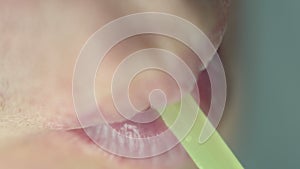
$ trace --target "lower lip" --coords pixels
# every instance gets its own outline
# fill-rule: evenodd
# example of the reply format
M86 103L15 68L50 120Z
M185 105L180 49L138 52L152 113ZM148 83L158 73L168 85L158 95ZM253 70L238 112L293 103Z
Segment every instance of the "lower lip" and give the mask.
M108 155L109 159L123 165L134 166L133 168L145 168L149 169L160 168L177 168L181 165L184 169L186 165L194 165L188 155L180 144L178 144L171 149L152 157L146 158L138 158L140 159L123 157L111 153L106 149L107 147L114 150L114 152L119 152L121 151L130 153L131 152L137 152L141 154L153 151L153 147L162 146L160 145L150 145L143 141L134 141L131 139L124 140L122 145L120 142L120 138L111 136L113 135L102 128L106 128L110 127L122 135L126 135L130 137L137 138L148 138L159 135L167 129L167 128L161 118L159 118L150 123L138 123L128 120L121 122L110 124L103 124L83 129L78 129L70 130L69 132L73 133L80 137L80 140L85 143L85 147L93 152L100 153ZM165 145L175 140L175 136L172 135L164 140L159 141L164 143L161 145ZM95 144L95 143L106 146L105 151ZM92 140L89 136L93 136ZM129 153L128 156L132 156Z

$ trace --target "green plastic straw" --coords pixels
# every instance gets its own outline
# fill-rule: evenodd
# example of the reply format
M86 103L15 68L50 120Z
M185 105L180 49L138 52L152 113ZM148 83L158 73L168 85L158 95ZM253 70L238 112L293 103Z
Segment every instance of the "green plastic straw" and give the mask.
M192 128L185 138L181 142L181 143L187 152L198 168L203 169L243 169L242 166L218 133L216 130L207 141L203 143L199 144L199 138L201 130L205 123L207 118L204 113L203 113L194 99L191 95L183 97L182 101L186 103L190 106L196 106L193 108L191 108L191 112L196 107L198 111L197 118ZM180 110L180 102L175 104L169 105L166 107L162 113L162 117L167 126L170 127L173 123L177 116ZM178 137L178 132L172 130L173 134ZM185 113L184 111L180 113Z

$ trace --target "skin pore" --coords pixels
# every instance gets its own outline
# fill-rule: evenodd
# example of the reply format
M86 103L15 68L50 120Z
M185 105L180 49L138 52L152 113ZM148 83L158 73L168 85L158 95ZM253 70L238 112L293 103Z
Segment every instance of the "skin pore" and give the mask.
M78 0L70 2L56 0L52 1L36 1L32 0L24 1L5 0L0 2L0 31L1 35L0 42L0 164L6 168L112 168L144 168L142 160L128 160L120 159L100 150L91 144L87 145L82 141L80 131L76 131L76 135L72 132L65 132L65 129L80 127L74 109L72 99L72 78L75 62L81 48L88 38L103 25L119 17L133 13L150 11L170 13L188 20L197 26L206 33L216 47L220 44L225 24L225 10L227 1L221 0L194 0L187 2L178 0L156 1L140 1L136 0L124 1L111 0L89 1ZM155 35L144 35L130 38L118 44L110 51L101 64L96 77L96 96L107 116L116 121L121 120L112 104L111 95L109 88L112 74L117 65L127 56L133 52L141 49L157 47L169 50L180 56L191 68L195 76L199 74L197 67L202 65L193 52L176 40ZM170 77L158 71L147 71L138 75L133 81L129 93L133 103L139 110L146 109L149 105L147 95L152 89L159 88L166 92L169 99L175 101L178 89ZM164 168L194 168L193 162L183 153L184 159L180 165L168 164L155 164L149 168L160 166ZM123 164L114 163L115 158ZM163 156L156 157L158 163ZM150 83L154 81L160 83Z

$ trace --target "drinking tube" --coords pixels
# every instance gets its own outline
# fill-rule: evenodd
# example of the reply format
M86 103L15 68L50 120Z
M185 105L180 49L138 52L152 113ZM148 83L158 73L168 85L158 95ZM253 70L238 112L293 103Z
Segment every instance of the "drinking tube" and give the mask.
M181 142L182 145L187 152L198 168L203 169L243 169L242 165L240 164L238 160L223 140L216 130L205 143L199 143L199 138L201 130L205 123L207 118L194 99L191 95L187 95L180 101L187 103L191 106L191 110L195 110L194 108L197 108L197 117L191 129L183 139ZM172 125L174 121L174 117L180 113L186 113L184 112L180 112L180 102L175 104L167 105L166 107L161 113L162 118L166 124L171 130L176 137L179 137L179 132L171 129L171 125ZM193 108L192 107L192 106L197 106Z

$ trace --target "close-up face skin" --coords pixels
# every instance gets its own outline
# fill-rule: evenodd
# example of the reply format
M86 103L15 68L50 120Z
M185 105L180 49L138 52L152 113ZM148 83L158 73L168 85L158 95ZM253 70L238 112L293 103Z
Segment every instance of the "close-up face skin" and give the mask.
M162 1L158 0L150 1L133 0L127 1L108 0L44 1L26 0L28 1L2 0L0 4L0 160L0 168L15 168L34 169L47 168L66 169L70 168L109 169L143 169L188 169L197 168L180 143L165 153L153 157L142 159L134 159L117 156L101 149L89 139L81 128L85 127L95 135L102 135L104 144L110 144L116 149L121 148L117 139L105 132L105 124L86 126L81 126L74 107L72 93L72 81L77 58L86 41L101 27L117 18L131 14L145 12L159 12L171 14L187 20L203 31L217 50L221 42L226 25L226 16L228 8L228 0L194 0L190 1L170 0ZM104 116L112 127L116 130L132 136L139 135L146 137L155 136L167 128L160 118L149 124L137 124L126 119L120 115L114 106L110 88L114 71L124 58L136 51L147 48L159 48L168 50L179 56L190 68L192 72L198 79L198 90L204 94L199 96L202 101L200 106L206 113L209 101L209 83L205 74L199 70L204 65L195 54L186 46L174 39L158 35L146 34L131 37L119 43L110 50L98 68L95 79L95 97ZM147 70L139 74L133 79L128 92L133 105L138 111L149 113L155 113L149 102L148 95L153 89L160 89L165 92L169 104L179 100L178 86L172 77L158 70ZM141 151L151 151L149 147L134 145ZM126 86L116 85L117 91L125 90ZM165 62L155 59L150 59L149 62ZM193 87L187 92L191 92L195 84L185 84ZM119 31L124 31L121 26Z

